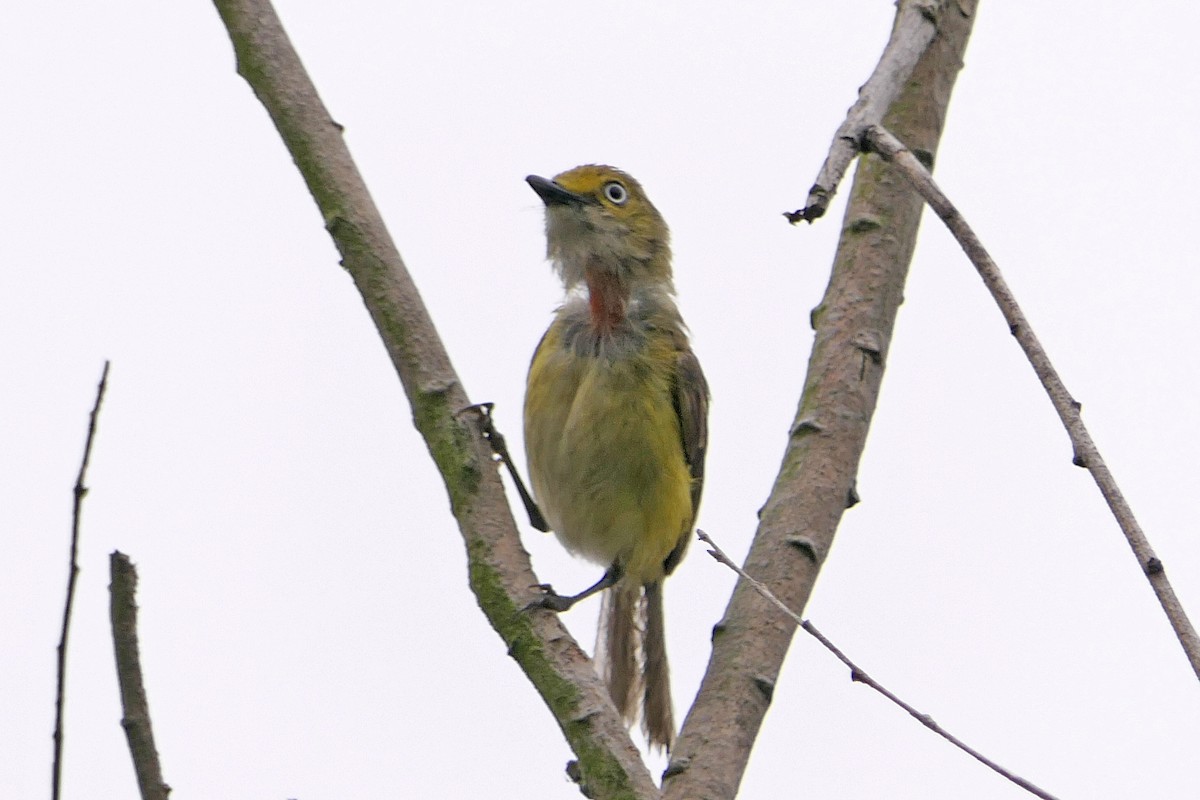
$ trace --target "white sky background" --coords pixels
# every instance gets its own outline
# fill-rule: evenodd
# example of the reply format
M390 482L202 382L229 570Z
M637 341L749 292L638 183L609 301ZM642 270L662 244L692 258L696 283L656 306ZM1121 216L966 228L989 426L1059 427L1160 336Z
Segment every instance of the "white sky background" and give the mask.
M467 592L464 551L444 491L371 323L274 128L240 77L214 7L202 3L8 3L0 16L3 214L0 276L0 796L49 795L54 663L66 572L72 486L102 360L114 361L86 498L67 700L66 797L136 797L122 731L107 618L108 552L128 552L139 567L142 653L159 747L173 798L579 797L562 770L571 755L551 717ZM519 452L524 369L561 291L543 258L542 204L522 179L597 160L637 175L672 227L680 302L713 389L712 438L701 526L740 559L778 466L812 342L807 316L825 288L844 203L814 227L788 227L779 213L801 206L835 128L879 56L894 13L887 1L656 4L283 2L278 11L369 183L473 400L495 400L499 423ZM1120 533L981 283L941 224L927 212L858 484L863 502L846 514L807 615L875 677L985 753L1063 798L1193 797L1200 728L1200 688ZM1004 269L1189 609L1200 622L1200 544L1196 537L1195 297L1195 205L1200 5L1175 0L1144 14L1106 2L984 2L953 99L936 172ZM804 634L797 635L743 784L742 797L1026 798L863 686ZM677 713L682 719L707 664L709 630L722 613L734 576L694 548L666 589ZM600 574L523 524L539 578L574 591ZM590 649L598 602L568 613L566 624Z

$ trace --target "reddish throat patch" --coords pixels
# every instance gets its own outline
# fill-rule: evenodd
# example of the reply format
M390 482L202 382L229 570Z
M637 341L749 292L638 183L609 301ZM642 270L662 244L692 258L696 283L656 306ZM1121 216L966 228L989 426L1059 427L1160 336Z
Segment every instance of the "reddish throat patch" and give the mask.
M606 333L611 332L624 320L627 298L627 294L616 275L609 271L589 269L585 273L585 279L589 294L589 300L592 324L599 332Z

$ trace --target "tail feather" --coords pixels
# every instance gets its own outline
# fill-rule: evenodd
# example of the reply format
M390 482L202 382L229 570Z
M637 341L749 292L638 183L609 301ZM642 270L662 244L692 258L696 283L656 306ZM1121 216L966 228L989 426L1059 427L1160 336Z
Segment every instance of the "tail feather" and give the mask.
M665 642L665 624L661 581L645 585L646 613L643 646L644 667L643 671L644 693L643 725L651 745L669 751L675 738L669 671Z
M667 657L661 583L653 582L644 587L622 583L604 592L596 651L596 663L615 705L627 724L633 724L640 717L651 747L669 750L675 737Z
M637 719L638 699L642 691L642 672L640 668L640 652L642 633L641 619L644 611L640 587L621 583L605 592L603 596L596 652L596 661L614 704L628 725Z

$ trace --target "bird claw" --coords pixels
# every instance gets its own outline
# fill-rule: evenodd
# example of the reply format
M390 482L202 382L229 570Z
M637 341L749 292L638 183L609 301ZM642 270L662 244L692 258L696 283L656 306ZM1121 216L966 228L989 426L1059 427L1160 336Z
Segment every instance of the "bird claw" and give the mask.
M558 613L569 610L574 604L575 598L562 596L556 593L550 584L540 584L533 587L542 593L538 598L528 604L522 609L522 613L537 609L543 609Z

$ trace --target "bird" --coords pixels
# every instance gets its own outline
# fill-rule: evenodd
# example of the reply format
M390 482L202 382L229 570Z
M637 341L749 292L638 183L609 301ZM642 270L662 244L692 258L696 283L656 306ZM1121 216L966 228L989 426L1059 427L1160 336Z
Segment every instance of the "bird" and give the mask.
M700 503L708 438L709 387L675 302L668 226L636 179L613 166L587 164L548 179L532 174L525 179L545 204L547 258L564 284L565 298L536 349L527 374L524 427L527 467L536 503L557 539L568 551L606 567L602 579L576 595L562 596L546 585L533 605L560 613L585 598L603 591L595 659L615 706L628 726L640 719L651 749L670 751L675 735L664 627L663 584L685 555Z

